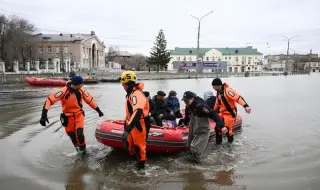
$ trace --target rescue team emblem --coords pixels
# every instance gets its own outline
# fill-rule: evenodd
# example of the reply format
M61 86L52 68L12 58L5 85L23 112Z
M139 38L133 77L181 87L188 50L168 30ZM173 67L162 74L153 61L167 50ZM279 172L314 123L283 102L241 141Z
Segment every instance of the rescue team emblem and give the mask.
M84 91L86 97L89 97L88 93L85 89Z
M135 95L134 97L133 95L132 100L133 105L136 105L137 103L137 99Z
M233 92L229 91L228 94L232 97L236 96L235 95Z
M57 92L54 96L56 98L58 98L63 94L62 91Z

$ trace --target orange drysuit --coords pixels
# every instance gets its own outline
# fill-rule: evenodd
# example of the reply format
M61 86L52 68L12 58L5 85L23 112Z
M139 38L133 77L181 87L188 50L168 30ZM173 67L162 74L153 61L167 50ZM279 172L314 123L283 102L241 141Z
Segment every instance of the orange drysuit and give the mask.
M232 130L233 127L236 119L237 114L237 110L236 103L238 103L242 106L244 107L248 107L248 105L245 101L243 97L238 94L234 89L230 88L228 83L223 83L221 92L217 92L216 100L214 108L215 111L220 111L219 115L224 122L228 130L228 135L231 136L233 135Z
M83 134L84 122L84 117L85 115L83 110L82 99L94 109L97 109L97 105L93 99L92 95L88 91L83 88L77 90L73 89L68 83L68 85L56 91L49 96L45 102L43 110L43 115L45 112L45 115L52 105L60 100L62 105L62 109L63 113L61 115L61 121L65 128L65 132L67 133L75 147L80 147L80 149L85 149L86 141L85 143L85 138Z
M129 91L126 97L126 101L125 108L126 112L125 127L131 129L127 138L128 148L130 155L136 154L139 162L144 162L146 159L146 126L150 126L149 118L148 113L149 115L149 104L147 99L142 91L144 87L144 83L139 83L134 85L131 92Z

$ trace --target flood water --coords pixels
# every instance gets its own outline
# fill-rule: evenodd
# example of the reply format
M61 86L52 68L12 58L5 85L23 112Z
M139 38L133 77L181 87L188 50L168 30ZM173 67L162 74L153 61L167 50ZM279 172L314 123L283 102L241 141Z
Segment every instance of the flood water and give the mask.
M45 98L57 88L39 88L22 85L0 86L0 151L1 155L0 168L0 189L73 189L77 190L92 189L183 189L187 190L216 189L279 189L284 190L319 189L320 181L320 112L319 107L320 87L320 75L306 75L302 76L282 76L235 78L223 78L243 96L252 108L251 115L245 114L243 109L239 107L240 113L243 117L243 130L235 136L235 141L233 145L224 144L218 147L210 142L207 148L207 156L199 163L190 163L186 158L186 154L165 155L153 154L149 155L145 175L136 173L133 161L128 159L122 151L114 151L109 147L104 146L97 142L94 135L96 125L103 119L122 119L124 115L124 98L125 94L120 84L101 84L85 86L94 96L97 103L105 114L104 118L99 118L96 112L85 105L86 116L85 120L86 124L85 132L89 156L82 158L77 155L68 137L61 126L59 119L61 111L60 102L53 106L48 113L50 124L46 127L42 127L39 123L41 112ZM145 81L145 88L153 95L160 89L167 93L174 88L177 92L180 99L184 91L191 90L202 96L205 89L210 87L211 79L185 80Z

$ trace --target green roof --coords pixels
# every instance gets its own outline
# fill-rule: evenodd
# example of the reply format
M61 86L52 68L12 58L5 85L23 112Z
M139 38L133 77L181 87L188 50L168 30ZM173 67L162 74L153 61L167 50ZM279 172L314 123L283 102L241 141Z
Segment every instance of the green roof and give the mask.
M248 48L248 47L246 48L213 48L219 51L224 55L234 55L238 54L243 55L245 54L250 55L264 55L256 50L258 49ZM236 50L238 51L236 54Z
M175 49L173 50L171 50L170 54L173 55L196 55L197 52L197 48L181 48L175 47ZM199 48L199 53L203 54L211 50L213 48Z
M248 47L246 48L199 48L199 53L203 54L211 50L211 49L215 49L221 52L223 56L224 55L237 55L235 54L243 55L247 54L248 55L264 55L256 50L258 49L248 48ZM170 51L170 54L173 55L196 55L197 48L183 48L175 47L175 49ZM237 49L237 54L236 52Z

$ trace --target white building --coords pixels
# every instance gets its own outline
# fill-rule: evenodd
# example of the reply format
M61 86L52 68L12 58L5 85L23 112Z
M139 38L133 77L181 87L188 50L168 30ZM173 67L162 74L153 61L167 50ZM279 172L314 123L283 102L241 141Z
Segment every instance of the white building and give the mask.
M115 69L121 70L119 69L121 69L121 64L119 63L113 62L109 62L106 64L106 68Z
M310 70L310 72L320 72L320 63L318 62L306 62L305 67L304 65L305 69L304 67L305 70Z
M203 58L203 62L222 61L226 61L228 64L228 72L247 72L245 71L260 72L262 69L262 63L264 59L263 54L254 49L250 46L244 48L199 48L199 55ZM168 70L176 70L173 66L173 62L179 61L183 62L184 61L196 61L196 54L197 48L181 48L177 47L171 51L171 59L168 65ZM212 69L207 70L203 72L212 72Z

